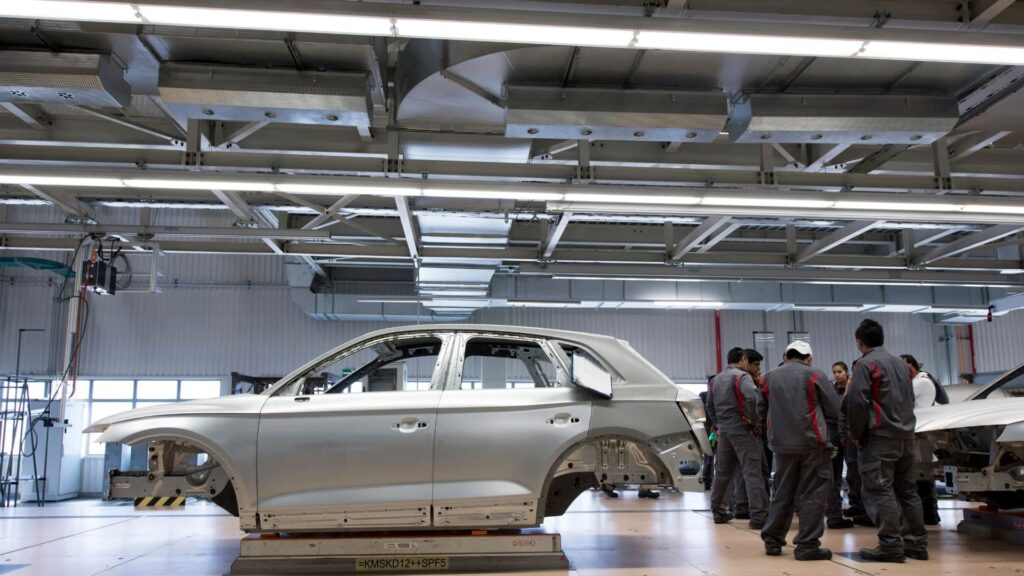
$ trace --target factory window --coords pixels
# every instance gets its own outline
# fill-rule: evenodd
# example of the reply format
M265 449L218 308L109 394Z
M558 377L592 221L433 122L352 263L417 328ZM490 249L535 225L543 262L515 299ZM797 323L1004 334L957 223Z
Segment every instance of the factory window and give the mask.
M49 389L49 381L28 381L29 398L33 400L43 400L48 399Z
M90 424L117 413L133 409L188 400L220 396L221 384L220 380L189 380L167 379L137 380L115 379L78 380L76 398L83 398L87 400L85 420ZM100 434L85 434L83 438L83 455L99 456L104 454L104 445L94 442Z

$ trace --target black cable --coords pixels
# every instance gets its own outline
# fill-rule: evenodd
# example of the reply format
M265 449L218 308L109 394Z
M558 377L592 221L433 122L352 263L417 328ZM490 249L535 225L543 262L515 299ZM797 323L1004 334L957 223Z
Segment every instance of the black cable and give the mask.
M83 322L74 347L68 363L61 377L60 382L52 391L43 410L39 416L30 419L29 427L21 442L21 452L24 457L30 457L34 456L38 447L38 435L35 431L35 425L42 420L44 413L48 415L51 407L56 398L58 393L65 382L73 366L77 364L78 357L90 317L90 305L84 295L79 294L58 300L58 304L78 298L84 307ZM30 438L31 452L25 452L25 441Z
M90 236L88 235L84 235L78 239L78 243L74 251L71 261L72 273L78 273L74 268L77 257L85 240ZM61 302L70 277L69 276L65 276L57 296L57 303Z

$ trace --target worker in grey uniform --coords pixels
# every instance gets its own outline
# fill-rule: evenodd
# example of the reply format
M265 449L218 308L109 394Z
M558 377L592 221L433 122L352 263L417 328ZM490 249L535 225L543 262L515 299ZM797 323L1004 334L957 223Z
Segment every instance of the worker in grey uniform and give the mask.
M740 348L732 348L726 357L730 365L712 380L708 397L707 410L708 416L715 425L718 443L715 461L715 474L711 492L711 505L715 524L727 523L734 517L729 511L729 500L733 487L733 479L736 474L744 474L750 513L750 529L761 529L767 517L767 495L761 479L764 453L761 441L758 436L764 416L764 403L760 392L745 367L744 350Z
M774 453L776 470L768 520L761 534L767 555L780 556L795 512L799 518L799 528L794 541L796 548L794 556L798 560L829 560L832 556L831 551L821 546L820 539L825 529L824 520L828 494L832 484L831 447L827 420L839 421L840 400L826 373L812 367L812 349L808 342L797 340L788 345L785 354L785 362L767 375L768 418L767 423L769 445Z
M735 519L750 519L749 505L744 478L742 474L737 474L734 483L732 499L732 511ZM764 387L764 375L761 370L764 358L756 349L744 349L745 369L751 376L758 388L762 390L762 399ZM770 494L769 478L772 461L771 453L767 446L767 442L764 429L764 420L759 434L765 454L762 464L762 475L764 482L766 494Z
M905 557L927 560L927 532L923 522L921 502L916 490L913 473L915 458L914 430L916 423L914 412L914 392L908 367L903 360L888 353L884 348L884 331L879 323L871 319L864 319L855 332L856 344L863 355L854 365L848 400L849 431L851 440L860 450L859 466L862 479L862 495L868 514L878 528L879 545L871 549L861 549L861 557L867 560L887 562L904 562Z

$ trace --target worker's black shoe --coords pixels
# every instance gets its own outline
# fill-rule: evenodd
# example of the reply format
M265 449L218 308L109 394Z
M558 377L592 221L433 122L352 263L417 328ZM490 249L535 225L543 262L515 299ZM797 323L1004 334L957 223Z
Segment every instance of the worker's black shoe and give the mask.
M654 491L649 489L640 489L638 492L638 497L642 499L657 499L660 497L660 493Z
M748 523L748 527L753 530L761 530L764 526L766 524L766 520L752 520Z
M863 560L878 562L903 563L905 560L903 551L896 551L886 550L879 547L870 549L862 548L860 551L860 555Z
M733 519L733 515L730 513L713 513L713 520L715 524L723 524L727 523Z
M850 507L843 509L842 513L843 517L852 518L856 516L861 513L861 512L854 508Z
M749 520L751 517L749 511L745 511L747 512L737 512L734 514L734 518L737 519Z
M846 529L851 528L855 525L853 521L845 518L840 519L836 519L827 521L827 527L830 529Z
M806 550L796 550L794 554L795 559L799 561L808 561L831 560L832 554L828 548L817 548Z
M607 497L612 498L618 498L619 496L613 489L607 486L602 485L601 490Z
M863 515L859 516L853 518L853 523L858 526L875 527L875 525L869 517Z
M930 526L935 526L940 524L941 518L937 514L933 516L926 514L924 518L924 524Z
M926 548L904 548L904 557L923 561L929 559L929 554Z
M780 556L782 553L782 548L779 546L769 544L765 544L765 549L766 555L773 556Z

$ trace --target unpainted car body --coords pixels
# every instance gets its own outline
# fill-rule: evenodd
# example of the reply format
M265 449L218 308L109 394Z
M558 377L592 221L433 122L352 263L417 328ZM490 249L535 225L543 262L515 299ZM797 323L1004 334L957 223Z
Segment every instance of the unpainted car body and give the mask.
M963 400L916 410L918 450L922 464L918 465L918 476L925 479L933 475L945 482L948 489L973 500L983 501L996 508L1011 509L1024 507L1024 364L1008 372L986 385L973 387Z
M150 470L112 474L110 497L192 495L208 497L239 516L244 531L319 531L525 527L539 525L546 516L560 516L579 493L602 482L702 491L700 461L709 448L703 429L703 407L698 397L677 387L625 342L610 337L545 329L474 325L435 325L385 329L346 343L299 368L260 395L243 395L139 409L98 421L89 431L102 431L99 442L149 443ZM374 391L381 382L399 382L405 390ZM697 463L692 476L678 472L682 461ZM352 394L357 385L367 391Z

